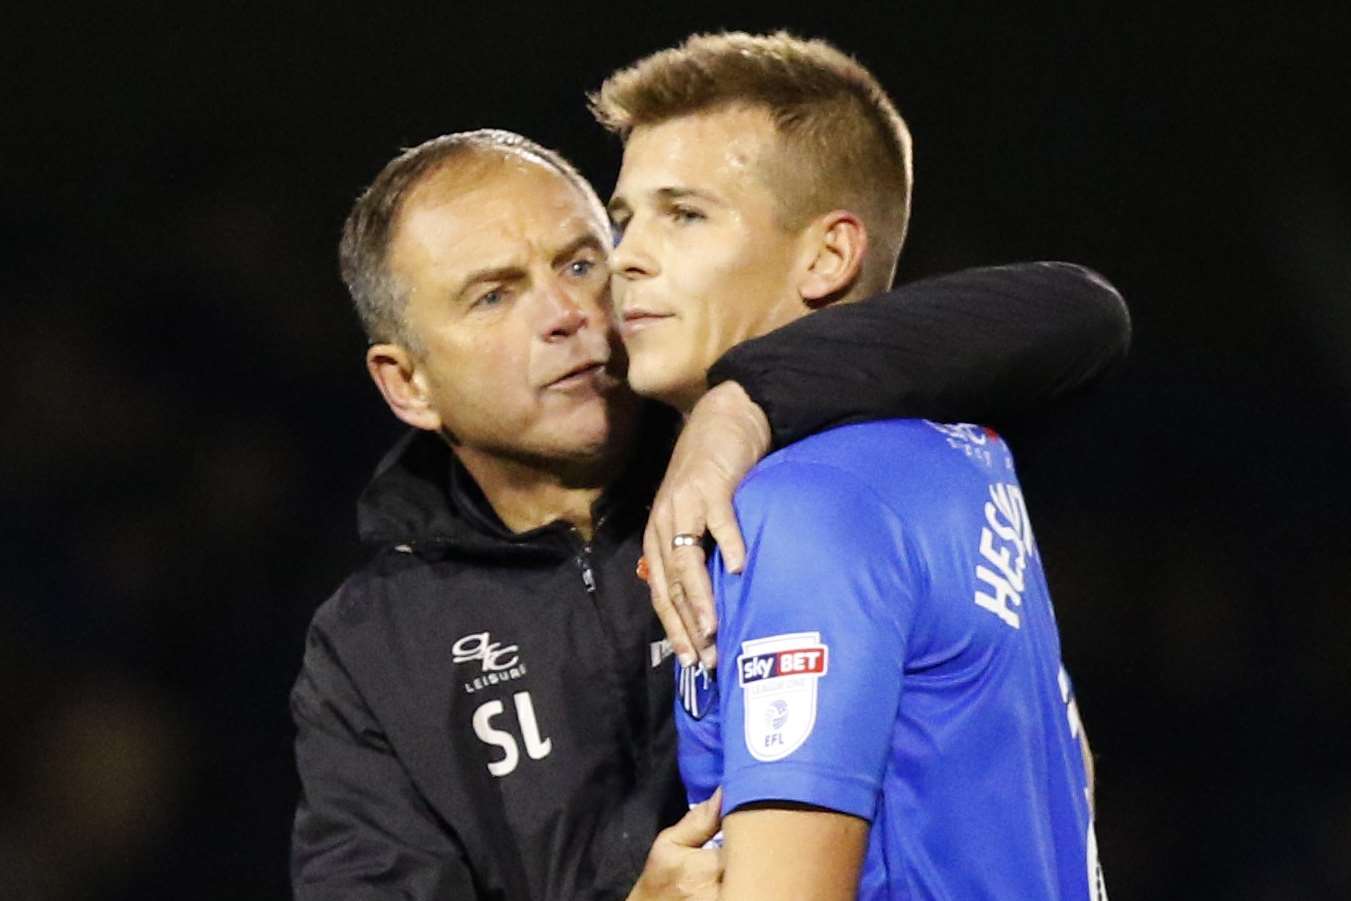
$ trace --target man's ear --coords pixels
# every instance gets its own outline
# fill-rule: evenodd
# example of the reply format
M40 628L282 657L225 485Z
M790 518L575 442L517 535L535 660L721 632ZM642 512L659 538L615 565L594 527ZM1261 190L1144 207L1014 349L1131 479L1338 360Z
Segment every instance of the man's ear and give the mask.
M416 358L405 348L398 344L380 343L370 346L365 357L369 374L394 415L411 426L428 431L438 431L441 426L441 418L432 405L425 381L425 375L418 366Z
M866 226L858 215L847 210L835 210L818 218L809 229L808 257L805 270L799 281L799 292L805 304L812 309L819 308L841 299L853 288L861 273L868 246L868 236Z

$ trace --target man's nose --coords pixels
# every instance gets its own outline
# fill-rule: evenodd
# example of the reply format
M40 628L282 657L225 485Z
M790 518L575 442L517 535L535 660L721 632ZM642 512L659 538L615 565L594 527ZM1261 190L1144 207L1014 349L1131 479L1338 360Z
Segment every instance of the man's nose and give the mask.
M611 254L610 261L611 274L629 280L635 280L654 277L660 271L655 258L649 250L642 226L638 222L630 221L624 230L620 241Z
M551 280L540 289L541 320L540 332L548 341L570 337L588 325L599 321L602 314L599 303L596 299L585 297L574 287L563 286L558 280Z

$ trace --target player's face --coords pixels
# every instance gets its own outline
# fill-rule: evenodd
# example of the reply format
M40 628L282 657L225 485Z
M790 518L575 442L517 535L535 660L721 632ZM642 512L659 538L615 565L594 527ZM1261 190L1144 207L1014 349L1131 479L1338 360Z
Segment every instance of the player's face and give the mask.
M774 198L762 175L761 160L778 139L769 116L757 110L733 109L687 116L635 129L627 141L622 168L609 210L623 237L612 255L613 288L621 332L629 355L629 383L639 393L688 410L704 391L707 370L727 349L806 313L795 287L794 267L802 262L801 234L788 231L776 219Z
M407 322L425 351L415 364L440 426L463 445L513 458L583 460L604 453L637 404L622 382L623 353L612 326L607 269L608 229L581 193L550 167L518 158L492 159L472 175L433 174L409 197L391 247L390 268L408 291Z

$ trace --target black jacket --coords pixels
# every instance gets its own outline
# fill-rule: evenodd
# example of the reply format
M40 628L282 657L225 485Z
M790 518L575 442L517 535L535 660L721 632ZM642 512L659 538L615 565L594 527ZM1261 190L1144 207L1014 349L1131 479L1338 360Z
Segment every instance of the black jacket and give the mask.
M670 416L650 426L638 465L600 500L595 537L588 543L561 521L519 536L507 531L438 435L413 433L385 460L359 505L362 536L385 549L315 615L303 670L293 695L304 793L296 824L297 895L302 898L411 897L420 898L623 898L637 877L656 831L680 815L683 794L673 768L672 679L660 628L634 575L646 507L670 444Z
M685 806L675 767L670 655L642 584L634 576L648 503L662 471L673 432L673 417L649 409L637 461L598 503L596 536L589 544L563 522L518 535L507 530L446 446L434 434L410 434L382 463L359 505L359 530L379 551L315 614L292 700L302 792L294 830L293 878L297 899L526 899L623 898L634 883L657 831L677 818ZM824 425L863 416L904 415L986 420L1051 402L1096 379L1123 356L1130 332L1124 309L1111 286L1078 267L1035 264L959 274L903 288L828 317L820 313L730 353L713 376L740 380L770 415L778 443ZM837 347L866 320L865 333L843 365Z

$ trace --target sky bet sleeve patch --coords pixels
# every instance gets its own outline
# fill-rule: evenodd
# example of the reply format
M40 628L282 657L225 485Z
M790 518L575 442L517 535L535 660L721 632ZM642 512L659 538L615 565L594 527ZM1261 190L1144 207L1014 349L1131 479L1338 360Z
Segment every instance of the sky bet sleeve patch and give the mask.
M745 741L750 754L759 761L778 761L798 749L810 735L815 724L817 708L818 680L827 673L828 649L820 640L820 632L796 632L743 642L737 662L739 684L743 692Z

